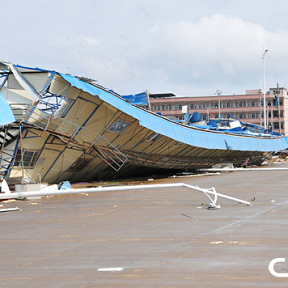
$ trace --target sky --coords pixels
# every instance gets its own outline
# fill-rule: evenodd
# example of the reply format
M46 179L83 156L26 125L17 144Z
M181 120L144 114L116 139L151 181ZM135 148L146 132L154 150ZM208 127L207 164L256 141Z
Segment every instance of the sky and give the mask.
M288 88L288 0L282 0L167 0L51 0L47 1L31 0L0 0L1 13L0 40L0 59L30 67L38 67L95 79L98 83L123 95L139 93L148 89L150 93L170 92L183 96L195 96L214 95L218 89L223 94L243 94L250 89L263 89L263 63L262 58L264 51L268 50L264 60L266 89L278 85Z

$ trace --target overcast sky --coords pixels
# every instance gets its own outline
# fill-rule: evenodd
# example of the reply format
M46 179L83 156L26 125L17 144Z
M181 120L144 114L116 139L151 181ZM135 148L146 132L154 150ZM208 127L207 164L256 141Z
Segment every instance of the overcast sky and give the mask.
M147 89L151 92L173 92L180 95L210 95L219 90L224 94L242 94L248 89L263 89L262 56L265 48L269 50L265 59L266 77L266 88L278 85L288 88L288 0L176 0L53 0L46 1L38 0L0 0L1 17L0 40L0 59L27 66L38 67L96 79L100 84L121 94L134 94Z

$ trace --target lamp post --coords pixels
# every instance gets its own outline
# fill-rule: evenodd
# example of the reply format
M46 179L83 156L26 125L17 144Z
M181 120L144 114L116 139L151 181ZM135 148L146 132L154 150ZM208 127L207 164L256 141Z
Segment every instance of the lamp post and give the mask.
M265 50L265 51L262 57L262 61L263 75L263 97L264 113L264 128L267 129L266 110L266 100L265 83L265 56L268 51L269 50Z

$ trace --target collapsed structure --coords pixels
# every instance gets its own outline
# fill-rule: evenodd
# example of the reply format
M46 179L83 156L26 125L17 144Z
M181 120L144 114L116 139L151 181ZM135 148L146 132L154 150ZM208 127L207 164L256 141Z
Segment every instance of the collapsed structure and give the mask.
M236 165L249 158L251 163L258 163L271 152L288 148L288 138L254 125L246 126L241 122L238 127L223 127L220 121L210 121L206 127L201 121L195 122L196 113L189 121L181 123L173 121L137 105L143 103L134 95L124 97L97 84L93 80L38 68L25 67L0 60L0 122L0 141L1 145L0 166L1 178L20 179L30 177L37 182L57 183L68 180L72 182L110 178L114 176L129 176L141 173L146 170L160 169L191 170L198 168L206 168L220 162L230 162ZM142 93L140 98L147 95Z

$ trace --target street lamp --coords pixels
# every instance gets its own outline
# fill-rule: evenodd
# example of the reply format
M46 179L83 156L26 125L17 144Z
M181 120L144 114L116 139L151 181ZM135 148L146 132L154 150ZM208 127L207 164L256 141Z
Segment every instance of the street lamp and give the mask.
M266 100L265 83L265 56L268 51L269 50L265 50L265 51L262 57L262 61L263 75L263 97L264 113L264 128L267 129L266 111Z

